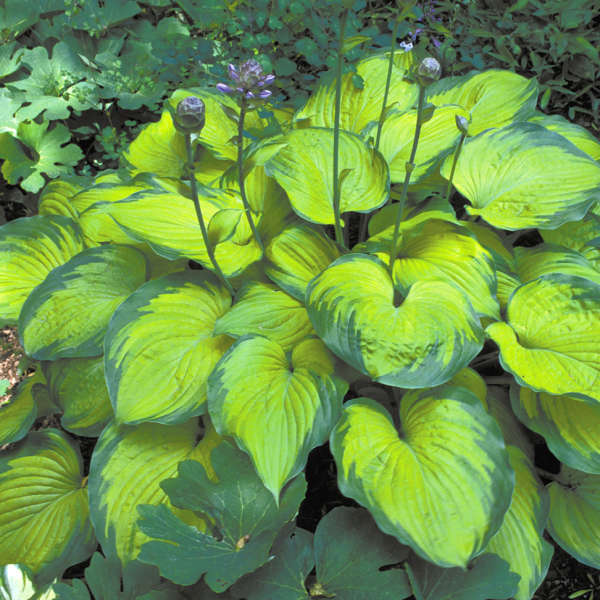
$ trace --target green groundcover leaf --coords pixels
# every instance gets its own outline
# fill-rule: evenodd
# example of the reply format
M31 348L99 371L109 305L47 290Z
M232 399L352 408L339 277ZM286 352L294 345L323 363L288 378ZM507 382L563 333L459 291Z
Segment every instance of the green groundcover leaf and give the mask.
M465 108L470 114L469 134L472 136L492 127L500 127L514 121L520 121L526 119L534 113L538 95L538 85L535 79L529 80L522 76L507 70L490 69L483 72L473 71L463 76L447 77L440 80L429 87L427 91L427 100L437 106L448 104L457 104Z
M224 315L231 305L231 298L228 292L209 272L188 271L174 274L147 282L122 303L111 318L105 338L105 373L111 400L118 422L132 424L148 421L155 421L167 424L183 422L191 417L205 412L207 378L215 365L234 340L230 336L217 334L214 330L218 319Z
M12 449L3 452L0 458L0 502L3 508L0 518L0 564L20 563L29 567L40 583L47 583L70 566L86 559L93 551L97 543L89 518L87 493L82 476L82 460L78 450L62 432L54 429L47 429L30 433L27 439Z
M582 473L563 465L559 478L548 485L550 497L550 516L548 526L548 531L556 542L567 552L573 556L580 562L600 570L600 475Z
M534 123L515 123L499 129L492 129L466 141L457 163L452 185L472 204L465 207L469 215L478 216L496 228L515 230L533 227L555 229L564 223L582 218L595 201L600 200L600 165L562 136ZM449 178L452 165L452 157L447 157L441 169L442 176Z
M315 334L304 305L274 285L267 284L256 281L251 281L244 285L238 292L234 306L218 319L214 328L214 334L226 334L236 338L248 334L262 335L280 344L285 351L289 351L299 342L308 336Z
M303 477L294 480L285 488L278 506L271 494L262 484L246 455L225 441L216 447L209 458L214 469L214 478L197 461L185 461L179 465L179 477L163 482L162 486L167 492L173 504L207 514L210 518L217 538L186 525L165 507L139 507L142 518L139 522L141 530L155 540L144 544L139 560L157 565L162 575L180 585L192 585L204 574L206 582L213 591L222 592L243 575L254 570L267 561L269 549L279 529L296 515L306 489Z
M369 509L380 529L412 547L415 552L442 567L466 566L470 560L482 552L500 526L511 501L514 479L501 433L494 419L484 409L479 399L466 389L452 386L441 386L430 390L408 392L403 398L400 407L400 434L387 411L376 401L366 398L355 399L345 404L342 417L331 434L330 445L338 470L338 484L341 491Z
M95 437L99 436L104 427L113 416L113 411L110 402L104 376L104 364L103 357L75 359L62 359L44 364L51 399L62 410L61 425L67 430L79 436Z
M54 269L29 297L23 306L19 320L19 331L23 346L27 354L39 360L54 360L59 358L99 356L103 351L102 343L110 317L120 303L146 280L147 270L146 260L141 252L129 246L106 245L86 249L63 265Z
M347 390L347 383L333 375L334 367L332 358L321 341L316 338L307 338L299 343L287 354L280 344L260 336L243 336L223 356L208 379L208 400L209 412L216 429L220 434L233 436L240 448L249 454L263 483L277 499L284 484L299 473L305 465L309 451L326 441L333 426L339 417L343 398Z
M333 197L333 169L331 160L333 149L333 130L322 128L293 129L283 140L287 144L265 164L267 175L273 176L287 193L293 209L300 217L315 223L334 224ZM370 147L358 136L341 131L339 142L339 160L340 214L350 211L369 212L383 205L389 193L389 170L382 155Z
M250 600L263 600L270 598L281 600L307 600L315 596L343 598L343 600L371 600L375 594L382 600L400 600L412 594L406 573L398 564L406 558L407 549L392 538L381 533L366 510L338 506L321 519L314 536L308 532L298 528L282 530L271 551L273 559L263 567L240 580L233 588L236 594ZM316 575L308 590L304 582L316 563Z
M402 293L403 300L397 304L396 298L401 290L394 288L385 265L375 257L362 254L351 254L338 259L310 283L306 292L308 312L314 327L329 349L353 367L380 383L407 388L428 387L446 382L476 356L482 347L483 337L479 321L466 297L454 285L441 281L417 281Z
M600 474L600 407L598 403L589 403L568 395L552 395L542 392L535 392L527 388L512 386L511 391L511 400L514 411L520 420L530 429L543 436L551 452L563 463L575 469L589 473Z
M270 279L295 298L304 303L306 288L311 279L318 275L336 259L340 257L340 251L336 245L321 229L305 223L298 223L285 229L273 239L266 249L265 254L268 262L264 270Z
M468 571L458 568L444 569L427 562L415 556L411 557L410 566L415 597L419 600L503 600L512 598L517 591L519 576L514 573L510 572L508 563L497 556L492 554L485 554L474 561Z
M148 539L137 526L138 515L135 508L140 504L169 504L167 496L160 487L160 482L176 474L178 462L191 457L205 463L210 450L220 440L211 430L198 442L201 432L196 418L184 424L169 426L152 423L144 423L134 428L111 423L102 433L94 450L90 467L89 482L90 514L98 539L107 558L119 558L124 565L137 558L141 546ZM204 521L188 511L175 511L187 522L203 528Z
M72 219L61 216L33 216L14 220L0 227L0 320L10 324L16 323L23 304L33 289L42 282L51 270L65 263L84 249L83 239L79 228Z
M566 394L600 403L600 284L575 276L554 274L540 277L517 288L509 300L506 322L493 323L487 327L486 334L500 347L500 361L504 368L513 374L519 383L532 389L558 395Z
M547 490L543 488L536 475L533 463L520 449L514 446L507 446L508 455L516 477L512 501L499 530L487 546L485 552L497 555L509 564L511 572L520 575L518 590L514 595L514 600L529 600L545 578L553 553L553 547L542 538L549 512L549 500Z

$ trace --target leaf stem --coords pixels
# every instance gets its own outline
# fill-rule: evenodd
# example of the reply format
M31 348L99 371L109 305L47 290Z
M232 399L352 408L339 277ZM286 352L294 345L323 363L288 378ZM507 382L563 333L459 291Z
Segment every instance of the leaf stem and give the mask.
M374 148L376 152L379 146L383 122L391 83L391 79L393 68L395 45L399 23L399 19L396 19L392 35L390 56L389 57L387 74L383 100L379 118L375 143ZM359 242L365 241L367 236L368 214L362 214L360 220ZM389 203L389 197L385 204Z
M396 218L392 243L390 250L390 258L389 267L390 277L393 277L393 266L398 252L400 224L407 196L407 192L412 172L415 166L414 162L421 129L425 103L426 87L420 84L418 102L416 127L410 156L405 166L406 173L398 205L398 212Z
M210 260L217 274L222 281L229 292L232 296L236 293L226 278L216 260L213 249L209 241L206 226L203 217L201 207L199 201L195 175L193 151L190 132L184 135L186 145L188 168L188 172L193 200L197 217L200 227L204 243Z
M337 63L336 78L336 93L335 100L333 154L333 202L334 220L335 236L338 244L345 247L343 234L340 223L340 189L338 176L339 166L339 135L340 123L341 101L342 67L343 69L343 55L342 51L345 33L346 23L349 10L345 8L341 16Z
M256 227L252 216L250 207L246 196L245 189L243 169L243 140L244 122L247 106L246 99L244 96L241 102L240 113L238 123L237 157L238 177L238 182L240 193L244 207L246 216L254 237L260 248L262 253L264 250L264 246L258 231Z
M452 186L453 177L455 172L456 165L464 143L466 137L466 133L461 133L461 135L455 152L453 157L453 161L446 191L446 195L445 198L446 202L449 202Z

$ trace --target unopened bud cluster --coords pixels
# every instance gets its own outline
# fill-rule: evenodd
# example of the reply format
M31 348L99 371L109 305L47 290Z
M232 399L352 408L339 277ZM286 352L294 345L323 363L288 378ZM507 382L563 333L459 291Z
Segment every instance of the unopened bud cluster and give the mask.
M204 127L205 121L205 104L201 99L195 96L190 96L178 102L173 121L177 130L183 133L198 133Z
M419 85L426 87L440 79L441 73L441 65L434 57L426 57L419 64L416 71L416 78Z
M275 76L272 74L264 74L262 67L258 61L251 59L243 63L237 68L231 64L228 67L229 77L233 84L218 83L216 87L220 91L227 94L238 94L248 99L266 99L273 93L265 87L274 82Z

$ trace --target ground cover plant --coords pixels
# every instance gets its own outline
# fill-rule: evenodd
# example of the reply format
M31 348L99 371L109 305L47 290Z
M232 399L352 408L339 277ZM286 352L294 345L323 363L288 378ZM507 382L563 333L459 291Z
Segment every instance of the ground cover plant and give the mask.
M338 52L330 73L298 109L271 104L277 79L253 58L231 65L219 84L173 92L158 122L147 125L124 152L125 168L100 172L93 181L62 177L44 187L37 216L12 221L0 228L0 312L4 324L17 324L23 347L37 368L1 412L0 444L12 444L0 454L0 563L4 565L0 592L7 598L275 598L531 598L546 574L553 550L543 531L584 564L599 567L600 308L599 242L600 144L586 129L537 111L538 82L498 69L440 78L440 64L403 46L369 56L348 67L346 54L366 40L345 34L350 12L343 2L338 9ZM311 502L309 463L329 442L340 492L310 526L294 521L302 503ZM544 440L559 467L541 469L535 455L535 441ZM91 557L84 579L60 580L67 568ZM57 426L31 431L35 419L46 414ZM93 448L88 472L81 456Z

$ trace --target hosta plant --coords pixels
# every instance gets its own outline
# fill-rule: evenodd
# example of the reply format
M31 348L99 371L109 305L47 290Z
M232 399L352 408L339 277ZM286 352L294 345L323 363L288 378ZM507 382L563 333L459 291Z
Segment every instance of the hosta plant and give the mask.
M37 216L12 221L0 229L0 312L5 323L16 324L25 350L38 366L0 413L0 484L0 564L21 565L40 588L62 598L216 598L257 600L314 598L529 599L544 578L553 552L547 535L583 563L600 567L600 143L580 127L536 111L537 83L501 69L441 79L434 60L418 63L409 51L374 55L355 65L363 84L343 68L345 46L341 37L338 68L297 112L268 105L270 79L253 60L230 69L231 80L215 88L180 89L172 96L159 122L149 124L124 153L124 169L99 174L91 186L67 178L50 182L42 195ZM310 452L328 442L335 463L338 487L349 505L329 511L311 532L293 523L307 492L305 469ZM50 583L98 549L82 581ZM533 441L543 440L561 468L536 464ZM37 417L52 418L57 426L29 432ZM81 440L92 460L82 460Z

